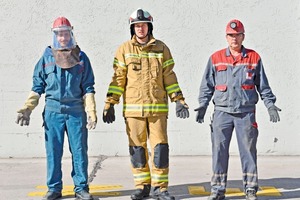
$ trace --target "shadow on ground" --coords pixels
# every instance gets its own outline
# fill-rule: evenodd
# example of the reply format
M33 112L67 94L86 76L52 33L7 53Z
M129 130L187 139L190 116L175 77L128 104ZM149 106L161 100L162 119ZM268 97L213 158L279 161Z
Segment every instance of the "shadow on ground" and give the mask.
M275 196L271 194L268 196L263 196L259 195L259 199L262 200L285 199L298 198L300 199L300 178L276 178L272 179L263 179L259 180L259 186L270 186L275 188L280 191L281 196ZM191 195L188 188L191 186L200 186L204 187L206 192L210 191L210 182L205 182L203 183L194 183L178 185L174 185L169 187L169 191L174 197L175 195L176 200L187 199L195 199L204 198L208 195ZM232 180L228 182L227 188L239 188L242 192L242 181L238 180ZM110 192L115 193L119 196L129 196L135 190L115 190ZM101 199L110 198L110 196L104 195L99 195L98 196L96 192L94 195L95 199ZM225 198L228 199L245 199L245 196L236 196L232 195L232 196ZM147 198L150 199L152 198Z

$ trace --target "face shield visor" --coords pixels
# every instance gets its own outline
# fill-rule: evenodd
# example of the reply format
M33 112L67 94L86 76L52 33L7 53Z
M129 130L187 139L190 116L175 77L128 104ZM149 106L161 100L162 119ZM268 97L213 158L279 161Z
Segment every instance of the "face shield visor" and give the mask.
M75 38L72 31L69 27L59 27L61 28L57 28L53 29L53 44L52 48L56 50L68 50L73 49L76 47L76 43Z

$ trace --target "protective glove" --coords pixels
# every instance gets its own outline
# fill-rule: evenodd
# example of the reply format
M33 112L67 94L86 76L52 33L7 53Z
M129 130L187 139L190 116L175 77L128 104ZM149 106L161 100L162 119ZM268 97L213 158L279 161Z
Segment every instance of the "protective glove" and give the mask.
M176 116L180 118L183 118L184 119L189 117L189 113L188 109L189 109L188 105L186 104L184 100L177 100L176 103Z
M278 111L280 111L282 110L274 105L272 105L269 109L268 107L268 112L270 117L270 121L274 122L275 123L278 121L280 121L280 117L279 116Z
M32 91L31 91L23 107L16 112L18 113L16 123L19 124L21 125L19 126L24 126L22 125L28 126L30 121L30 116L32 112L33 109L38 105L40 96L39 94Z
M88 121L86 127L88 130L95 129L97 124L96 106L95 100L94 93L86 93L84 97L84 103L85 109L88 115Z
M196 122L201 123L205 122L204 121L204 117L206 112L207 107L200 107L193 110L197 112L196 121Z
M114 104L106 103L103 111L103 122L106 123L113 123L115 120L115 115Z
M21 125L19 126L24 126L22 125L28 126L30 121L30 116L32 112L31 110L27 108L28 109L21 109L16 112L20 113L17 115L17 118L16 123L19 124Z

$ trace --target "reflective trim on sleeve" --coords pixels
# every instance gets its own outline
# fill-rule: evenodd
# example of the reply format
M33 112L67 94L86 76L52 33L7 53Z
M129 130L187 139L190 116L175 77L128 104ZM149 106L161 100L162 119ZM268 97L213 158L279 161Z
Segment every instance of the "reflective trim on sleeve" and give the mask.
M166 89L168 94L170 94L176 92L181 91L181 90L178 84L176 83L177 84L173 84L171 85L166 87L165 89Z
M124 112L127 111L134 111L143 112L141 111L148 112L168 112L168 105L166 104L124 104L123 106Z
M153 174L151 177L152 181L157 182L168 182L168 174Z
M168 60L163 63L163 68L165 68L173 64L174 64L174 60L172 58Z
M119 95L122 95L124 91L124 88L123 88L116 86L109 86L108 92L106 93L111 93Z
M120 61L115 58L113 64L119 67L121 67L127 69L125 63L124 63Z
M142 172L144 173L134 174L133 174L135 182L136 181L143 181L150 180L151 179L150 172Z

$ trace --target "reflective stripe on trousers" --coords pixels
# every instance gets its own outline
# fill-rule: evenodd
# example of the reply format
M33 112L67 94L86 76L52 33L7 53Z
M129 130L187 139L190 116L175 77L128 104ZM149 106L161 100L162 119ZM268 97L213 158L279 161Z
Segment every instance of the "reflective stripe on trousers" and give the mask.
M244 189L251 188L258 190L257 162L257 153L256 146L258 134L257 125L254 112L233 114L228 113L216 110L213 115L212 128L211 138L212 144L212 152L213 174L211 182L212 192L225 193L227 181L228 162L229 156L229 148L232 135L233 129L235 129L242 166L243 176L243 181Z
M87 133L86 124L87 120L85 112L70 114L62 114L45 110L44 114L45 142L47 158L47 185L50 191L61 192L63 184L62 183L62 175L61 164L63 153L64 137L65 131L68 137L69 149L72 155L72 166L73 168L71 173L75 187L74 191L77 192L83 190L88 190L88 174L87 170L88 166L88 159L87 152L88 148L87 143Z
M132 172L134 176L135 188L143 188L143 185L150 184L154 187L167 188L168 184L169 162L169 157L167 131L167 116L158 116L156 117L139 118L133 117L126 117L126 125L127 133L129 141L129 145L131 158L131 166ZM151 174L148 162L148 158L149 158L147 146L147 141L148 137L151 148L151 159L152 169Z

